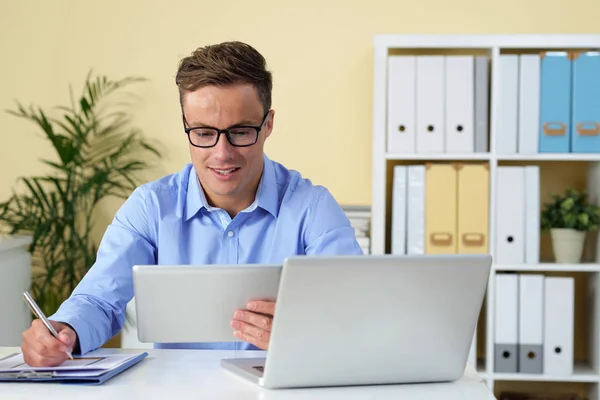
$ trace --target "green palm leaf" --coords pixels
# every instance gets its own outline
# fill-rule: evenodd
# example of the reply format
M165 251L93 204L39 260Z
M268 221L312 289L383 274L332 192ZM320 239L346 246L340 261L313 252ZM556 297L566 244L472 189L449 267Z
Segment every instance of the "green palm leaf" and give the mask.
M122 91L129 85L146 80L138 77L128 77L118 80L112 80L105 76L93 76L91 71L87 75L83 89L78 99L73 98L70 86L71 105L54 107L52 116L37 106L26 107L17 102L16 110L6 110L9 114L28 120L39 128L57 155L57 160L40 160L50 168L48 175L19 178L25 188L18 194L14 189L11 197L0 204L0 226L9 233L31 234L34 240L29 250L32 255L32 291L46 315L52 315L75 287L95 261L97 247L91 238L92 216L98 203L108 197L127 198L135 188L145 181L139 174L149 169L161 156L159 151L144 139L143 133L131 124L131 103L121 97L133 98L130 93Z

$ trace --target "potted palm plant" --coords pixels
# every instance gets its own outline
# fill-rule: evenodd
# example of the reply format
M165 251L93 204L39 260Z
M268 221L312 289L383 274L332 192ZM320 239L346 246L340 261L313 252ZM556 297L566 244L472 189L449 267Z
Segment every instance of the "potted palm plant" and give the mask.
M81 95L76 100L71 93L71 106L56 107L56 117L34 105L26 107L17 102L16 110L8 110L11 115L31 121L41 131L55 152L55 157L50 160L41 160L48 168L48 174L19 178L20 190L13 189L11 198L0 204L0 230L10 234L24 234L32 236L32 242L28 250L32 256L32 269L31 292L46 315L52 315L68 296L95 261L97 247L92 235L94 212L101 201L110 197L125 199L143 180L141 173L149 169L161 155L143 136L141 131L131 126L130 96L120 96L126 86L145 80L134 76L114 81L104 76L92 77L91 72L86 78Z
M544 204L541 215L541 230L550 232L554 255L556 263L564 263L575 264L581 261L587 231L597 231L600 221L600 208L595 204L589 201L586 191L579 191L569 188L562 195L553 194L550 201Z

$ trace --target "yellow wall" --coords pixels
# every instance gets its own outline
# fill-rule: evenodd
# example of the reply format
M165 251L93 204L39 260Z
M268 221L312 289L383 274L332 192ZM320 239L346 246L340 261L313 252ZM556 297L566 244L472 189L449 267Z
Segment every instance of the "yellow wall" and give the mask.
M600 5L599 0L453 0L387 0L349 1L305 0L301 2L277 0L177 1L120 0L90 1L1 1L0 5L0 190L0 201L6 199L17 177L45 171L37 159L49 156L49 146L34 131L33 125L6 114L3 110L14 106L14 99L47 107L68 102L67 84L72 83L78 88L90 68L116 79L130 74L148 77L150 82L136 88L144 100L136 116L136 123L151 137L164 143L167 157L153 177L179 170L189 159L186 139L182 130L174 78L178 60L200 45L235 39L249 42L264 54L274 75L275 129L265 148L269 156L330 189L340 203L369 205L371 196L372 36L379 33L597 33ZM119 202L107 205L102 218L111 218Z

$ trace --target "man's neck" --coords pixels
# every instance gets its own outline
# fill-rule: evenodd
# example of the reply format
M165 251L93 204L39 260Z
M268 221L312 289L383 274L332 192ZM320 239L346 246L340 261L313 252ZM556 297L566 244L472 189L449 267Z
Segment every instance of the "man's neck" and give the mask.
M202 182L198 179L201 188L204 192L207 203L212 207L220 208L227 212L232 219L238 214L252 204L256 198L256 195L258 191L258 184L256 185L255 190L243 197L236 197L212 195L203 187Z
M207 200L211 206L215 207L220 208L227 212L232 219L238 214L242 211L250 206L254 200L254 196L250 199L241 199L231 198L217 199L217 201L214 199L209 199L207 196Z

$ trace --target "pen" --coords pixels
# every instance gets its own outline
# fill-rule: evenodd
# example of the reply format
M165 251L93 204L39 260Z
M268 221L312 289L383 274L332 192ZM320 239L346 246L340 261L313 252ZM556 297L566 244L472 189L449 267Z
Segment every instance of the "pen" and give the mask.
M50 323L42 311L34 300L26 290L23 294L25 302L26 302L31 310L44 324L53 336L58 340L58 334L54 328ZM66 353L72 361L73 359L71 352L67 348Z

